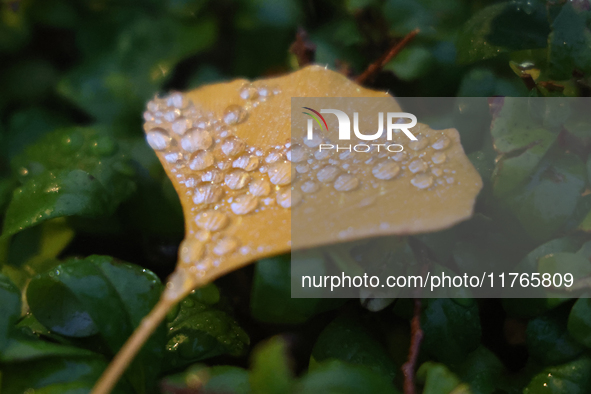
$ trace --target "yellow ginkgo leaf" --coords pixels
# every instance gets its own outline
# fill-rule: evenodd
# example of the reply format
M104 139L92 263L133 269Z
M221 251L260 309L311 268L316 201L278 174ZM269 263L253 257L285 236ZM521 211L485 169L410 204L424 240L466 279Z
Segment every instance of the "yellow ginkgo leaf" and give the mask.
M305 118L292 125L292 97L309 97L311 103L322 98L382 98L378 107L365 108L373 111L402 112L395 99L385 93L362 88L342 75L318 66L310 66L285 76L253 82L242 80L205 86L185 94L177 93L150 101L144 116L147 141L156 152L181 200L185 221L185 238L180 246L178 263L161 301L124 347L95 389L94 393L107 393L128 362L169 308L194 289L228 272L264 257L288 252L293 248L292 230L298 234L296 247L310 247L386 234L410 234L444 229L471 216L475 198L482 186L480 177L465 155L456 130L433 130L421 124L412 129L417 141L405 141L406 151L394 153L383 151L362 160L353 155L318 152L317 144L292 134L292 126L305 130ZM335 119L329 119L327 129L335 129Z

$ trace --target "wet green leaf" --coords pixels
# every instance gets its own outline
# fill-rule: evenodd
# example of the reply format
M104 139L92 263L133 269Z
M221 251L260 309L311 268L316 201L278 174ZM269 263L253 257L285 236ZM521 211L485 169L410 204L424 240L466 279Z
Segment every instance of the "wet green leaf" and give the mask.
M223 354L228 354L235 357L243 355L247 349L250 342L249 337L233 318L224 312L211 307L200 301L197 294L191 294L182 301L176 315L168 324L165 359L165 365L171 369L185 366L191 363Z
M115 262L111 257L92 256L82 260L72 260L33 278L27 289L27 298L32 312L39 321L51 330L66 336L79 337L100 333L114 355L142 319L152 308L159 298L162 286L158 278L151 272L129 264ZM158 373L163 352L162 343L163 330L159 330L156 334L150 338L129 370L128 377L138 392L146 392ZM60 309L56 310L54 305L61 305Z
M12 164L22 183L21 187L15 190L6 214L2 236L11 235L48 219L65 216L99 217L111 214L119 204L128 197L135 187L131 177L134 172L127 162L125 154L114 139L94 129L86 128L71 128L48 134L37 143L28 147L25 153L13 160Z
M477 12L463 27L459 35L458 44L458 60L462 63L469 63L497 56L501 53L512 51L547 47L547 36L550 32L547 20L545 9L540 3L531 1L522 3L516 2L508 2L491 5Z
M574 394L579 394L588 393L591 389L591 359L585 356L568 363L547 368L535 376L533 378L524 390L522 394L561 394L565 393Z

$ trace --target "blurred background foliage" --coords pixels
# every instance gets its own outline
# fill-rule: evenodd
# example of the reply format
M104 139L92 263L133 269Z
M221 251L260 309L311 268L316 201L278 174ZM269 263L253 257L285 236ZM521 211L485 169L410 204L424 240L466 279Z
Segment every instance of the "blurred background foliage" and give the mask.
M239 77L260 78L296 70L299 59L289 50L300 27L316 47L315 62L354 77L411 31L420 28L419 36L365 84L401 97L570 97L591 95L591 5L589 0L521 0L505 2L482 0L308 0L0 0L0 212L4 229L0 242L0 364L3 393L20 393L31 387L45 393L87 392L114 353L158 297L162 281L174 268L178 245L183 236L183 217L176 193L144 139L142 114L146 102L156 94ZM402 299L380 312L370 313L356 301L292 300L289 296L289 271L286 256L247 267L190 296L168 317L167 329L156 335L118 388L120 392L156 392L156 379L168 375L161 387L163 393L212 392L260 393L397 392L402 386L400 368L408 353L411 301ZM464 147L485 181L476 217L452 230L417 237L441 261L453 260L458 267L468 267L473 259L488 258L490 265L538 264L548 253L559 252L564 264L589 264L585 232L591 228L589 185L591 128L548 110L516 107L506 108L490 134L490 123L460 130ZM436 300L424 301L422 319L426 335L417 380L426 394L467 393L591 393L591 321L589 300ZM507 142L493 151L492 141L507 139L505 124L526 114L533 116L543 130ZM528 137L545 142L530 152ZM555 195L567 196L567 203L557 207ZM119 266L111 257L136 264ZM93 278L93 285L85 289L85 278ZM118 277L134 284L125 289Z

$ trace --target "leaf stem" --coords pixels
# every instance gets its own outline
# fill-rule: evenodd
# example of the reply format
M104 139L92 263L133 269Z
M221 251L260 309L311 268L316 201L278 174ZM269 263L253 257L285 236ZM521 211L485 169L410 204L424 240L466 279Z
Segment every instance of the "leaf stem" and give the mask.
M377 60L368 66L366 70L362 74L356 78L356 83L363 84L368 78L372 76L378 72L390 61L404 49L404 48L420 31L419 29L415 29L409 33L399 42L394 46L386 53Z
M414 381L416 364L418 357L423 336L423 332L421 328L420 318L421 316L421 298L414 298L414 313L411 322L411 342L409 350L408 361L401 367L404 375L404 394L415 394L416 390Z
M115 386L133 359L140 350L143 345L164 319L170 309L184 297L171 298L165 296L167 292L164 292L162 297L150 312L142 321L125 343L103 373L93 388L91 394L109 394Z

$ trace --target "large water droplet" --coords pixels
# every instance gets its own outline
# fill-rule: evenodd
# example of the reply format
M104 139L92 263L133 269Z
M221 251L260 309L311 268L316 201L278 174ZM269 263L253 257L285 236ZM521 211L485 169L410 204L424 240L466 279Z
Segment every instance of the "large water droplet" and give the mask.
M163 115L163 118L168 122L174 122L180 115L180 110L176 109L170 111L166 111Z
M222 117L225 124L230 125L236 124L241 122L245 120L247 116L247 113L244 108L238 105L231 105L226 108Z
M349 191L353 190L359 186L359 180L355 176L348 174L343 174L336 179L334 183L334 188L339 191Z
M238 215L243 215L252 212L257 207L258 203L258 199L250 194L245 194L235 198L231 205L231 208L234 213Z
M232 136L223 141L221 148L223 153L228 156L235 156L241 153L245 148L245 143L239 139L233 136Z
M284 208L288 209L300 203L302 199L302 196L300 192L296 190L292 190L289 187L288 189L278 192L276 198L278 205Z
M161 128L152 128L147 134L146 138L148 143L153 150L160 151L167 149L170 145L171 141L171 138L165 130Z
M182 94L177 92L176 92L172 94L167 98L167 105L170 106L174 107L178 109L182 109L184 106L184 98Z
M246 85L240 89L239 94L242 99L247 100L255 99L258 95L257 89L250 85Z
M257 156L253 155L245 154L236 159L233 163L233 167L235 168L239 168L243 169L247 171L252 171L256 169L258 167L259 163L259 159Z
M155 101L157 100L152 100L148 102L147 107L149 111L154 112L158 111L160 109L160 105Z
M179 117L176 121L173 122L171 126L171 130L175 133L182 136L191 126L191 120L187 118L183 117Z
M224 175L222 171L216 169L212 169L204 173L201 178L203 182L221 183L224 179Z
M412 178L411 180L411 184L420 189L424 189L430 187L433 183L433 177L430 175L426 174L422 173L424 174L419 174Z
M195 152L191 155L189 165L190 170L202 170L208 168L214 164L214 158L213 154L207 151L202 150Z
M299 145L293 145L289 151L286 154L288 160L294 163L297 163L302 161L306 159L307 155L306 149Z
M223 189L219 186L211 184L203 185L196 188L193 200L195 204L209 203L213 203L218 202L221 198L223 193Z
M201 241L191 238L184 240L181 244L179 250L179 257L181 261L188 264L193 263L197 261L202 257L204 250L204 245Z
M435 167L431 169L431 173L435 176L438 177L442 175L443 174L443 170L441 168Z
M195 220L197 226L205 230L212 231L217 231L223 229L229 223L229 219L227 215L219 211L213 210L209 210L198 214Z
M318 147L322 142L323 141L321 136L317 133L314 133L312 139L308 139L306 135L306 137L304 137L304 144L309 147Z
M442 152L435 152L432 156L431 161L436 164L441 164L445 162L446 160L446 154Z
M416 159L414 160L408 164L408 169L413 173L417 173L426 171L428 169L428 165L421 159Z
M406 159L408 156L408 154L407 153L402 151L403 152L397 152L391 155L391 157L394 161L399 162L406 160Z
M429 142L427 138L419 135L420 136L416 136L417 140L416 141L412 141L408 144L409 148L415 151L418 151L423 149L427 146Z
M321 182L331 182L336 178L339 173L340 172L338 168L334 166L328 165L319 170L317 174L316 173L317 179Z
M307 182L303 182L301 186L301 190L305 193L313 193L319 190L319 184L313 181L305 181Z
M263 179L254 179L249 186L249 191L252 195L260 197L266 196L270 193L271 187L270 183L267 180Z
M236 169L226 174L224 179L227 186L231 189L236 190L241 189L246 186L246 185L250 180L250 175L245 171L240 169Z
M239 246L238 240L232 237L224 237L215 244L213 251L216 255L221 256L225 255L234 251Z
M400 167L395 162L389 161L385 161L377 164L372 168L372 174L377 178L383 180L389 180L397 176L400 171Z
M265 162L268 163L274 163L282 159L282 155L283 156L281 152L274 150L273 150L269 152L269 153L265 158Z
M213 141L211 135L208 131L200 129L194 128L189 130L181 140L181 147L186 151L190 153L194 152L198 150L206 150L212 145Z
M285 185L291 183L291 165L288 163L282 162L280 163L276 163L270 166L268 172L269 178L271 182L275 185L280 185L278 186Z
M179 152L171 152L164 155L165 160L170 163L173 164L179 163L183 159L183 155Z
M440 136L432 145L433 149L438 150L443 150L447 148L450 144L451 141L445 136Z

